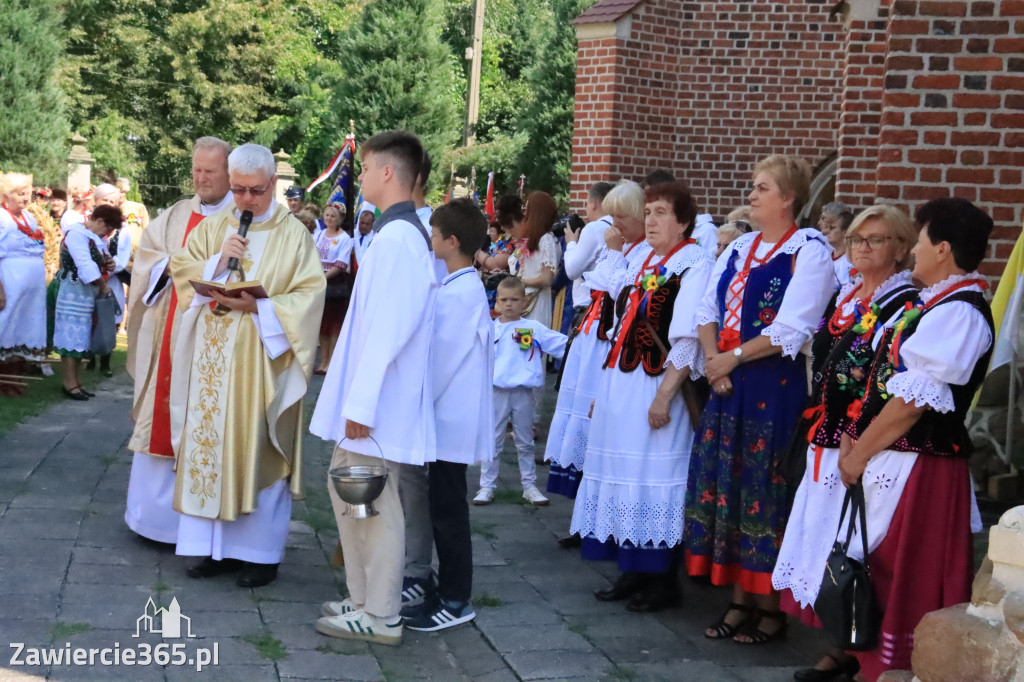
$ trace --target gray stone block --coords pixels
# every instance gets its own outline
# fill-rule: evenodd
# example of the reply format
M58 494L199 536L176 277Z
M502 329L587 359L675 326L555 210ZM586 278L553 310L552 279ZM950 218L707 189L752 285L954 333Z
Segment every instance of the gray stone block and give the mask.
M592 652L596 650L593 645L580 635L570 631L566 625L540 626L527 624L518 626L496 627L492 626L485 629L485 635L497 651L502 653L532 651L545 651L552 650Z
M276 665L282 679L293 679L350 680L354 682L375 682L385 679L377 660L371 655L345 655L306 650L293 653Z
M582 678L591 680L599 677L612 667L612 662L600 653L569 652L563 651L523 651L507 654L505 657L517 675L524 680L543 680L555 678L566 679Z

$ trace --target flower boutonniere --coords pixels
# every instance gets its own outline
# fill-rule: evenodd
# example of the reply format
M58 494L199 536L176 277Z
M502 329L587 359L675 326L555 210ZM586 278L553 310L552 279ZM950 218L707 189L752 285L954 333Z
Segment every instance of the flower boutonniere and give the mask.
M525 351L531 349L533 345L533 330L529 328L516 328L512 339L519 344L519 349Z
M859 319L857 323L852 329L857 335L864 335L873 331L877 323L880 309L877 304L872 302L866 310L859 303L857 307L857 312L859 315Z
M654 267L652 272L642 278L642 286L644 290L648 292L656 290L662 286L667 280L665 267L660 265Z

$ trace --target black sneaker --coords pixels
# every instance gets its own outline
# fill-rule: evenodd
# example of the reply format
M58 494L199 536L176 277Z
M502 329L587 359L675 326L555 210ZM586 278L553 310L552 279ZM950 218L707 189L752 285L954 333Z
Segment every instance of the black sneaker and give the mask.
M403 578L403 589L401 593L401 605L402 609L419 606L425 602L426 598L437 590L437 582L432 570L427 579L420 579L407 576Z
M402 619L404 626L411 630L427 632L437 631L449 628L472 621L475 617L475 612L470 602L458 606L442 602L434 609L416 616Z

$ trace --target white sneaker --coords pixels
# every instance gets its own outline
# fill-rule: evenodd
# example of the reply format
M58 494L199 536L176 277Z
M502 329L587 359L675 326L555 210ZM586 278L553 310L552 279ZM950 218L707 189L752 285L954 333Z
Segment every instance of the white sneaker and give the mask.
M473 499L472 501L473 505L480 506L487 505L493 502L494 498L494 490L491 488L481 488Z
M383 619L375 617L359 609L346 614L321 618L317 620L315 628L319 633L336 638L370 642L392 646L401 645L403 630L402 620L399 616L394 624L386 624Z
M536 486L530 486L525 488L524 487L523 498L535 506L545 506L549 505L549 501L539 490Z
M346 597L343 601L329 601L322 604L321 609L322 616L332 616L343 615L357 610L356 606L351 599Z

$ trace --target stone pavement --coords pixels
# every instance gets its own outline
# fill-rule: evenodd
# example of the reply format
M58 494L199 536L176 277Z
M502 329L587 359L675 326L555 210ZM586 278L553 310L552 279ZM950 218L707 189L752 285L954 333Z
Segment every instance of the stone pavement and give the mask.
M547 509L522 505L513 453L506 447L499 499L489 507L473 508L476 621L441 633L406 633L402 648L343 642L318 635L312 628L321 602L344 591L343 572L328 564L338 540L324 482L331 449L316 438L306 437L307 497L294 505L292 531L278 581L262 589L240 589L230 576L198 581L185 576L186 561L167 548L140 540L122 522L131 455L125 448L130 434L131 382L123 375L104 383L96 399L81 403L65 401L0 437L0 651L0 682L11 680L298 680L469 680L480 682L527 680L675 680L780 682L791 679L792 669L809 664L825 645L819 633L793 625L787 642L757 648L704 640L701 630L718 616L729 599L729 592L684 580L685 607L654 615L631 614L620 605L596 602L591 593L615 578L615 566L580 561L577 552L558 549L555 539L567 531L572 503L557 496ZM217 647L218 663L198 673L193 666L77 667L62 664L12 665L13 642L39 648L135 648L160 645L161 636L143 631L139 639L132 636L150 598L164 608L176 599L196 639L164 639L169 644L185 643L186 656L193 657L199 649ZM307 420L320 383L317 377L306 405ZM470 491L474 492L478 471L470 469Z

